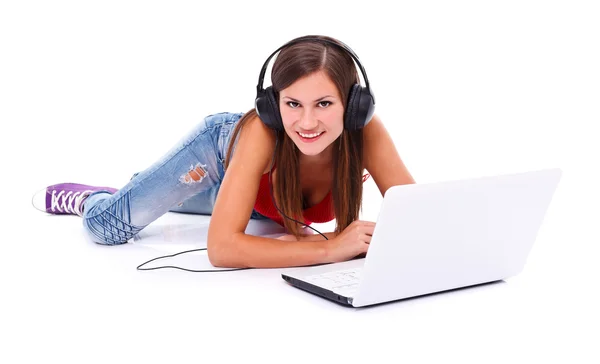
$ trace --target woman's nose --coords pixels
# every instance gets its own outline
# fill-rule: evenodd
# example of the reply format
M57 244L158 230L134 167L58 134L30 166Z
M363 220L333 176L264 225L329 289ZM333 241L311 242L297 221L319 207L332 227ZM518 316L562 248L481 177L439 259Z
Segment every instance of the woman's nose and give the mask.
M300 126L305 130L310 131L314 129L315 129L318 124L316 117L309 111L305 112L304 112L300 121Z

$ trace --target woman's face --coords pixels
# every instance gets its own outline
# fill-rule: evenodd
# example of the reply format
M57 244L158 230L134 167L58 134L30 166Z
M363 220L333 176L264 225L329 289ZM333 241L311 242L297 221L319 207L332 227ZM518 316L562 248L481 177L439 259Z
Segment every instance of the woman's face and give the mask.
M340 95L335 85L324 71L318 71L298 80L288 87L280 91L279 106L285 131L302 153L308 156L318 156L339 137L343 130L344 109Z

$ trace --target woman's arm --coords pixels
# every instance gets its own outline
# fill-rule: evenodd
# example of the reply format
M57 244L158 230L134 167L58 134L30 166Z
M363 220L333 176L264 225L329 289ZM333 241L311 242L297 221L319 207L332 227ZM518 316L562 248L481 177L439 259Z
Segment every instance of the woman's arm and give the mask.
M209 257L211 262L214 266L225 267L240 267L273 268L303 266L326 263L329 262L328 256L329 254L327 242L321 237L321 241L306 241L301 243L281 240L250 235L243 233L235 234L230 244L222 244L223 249L220 254L212 254L212 258Z
M296 244L275 239L250 235L245 233L256 199L262 174L269 169L275 143L275 135L257 117L247 122L241 132L233 156L223 179L213 210L207 236L207 248L209 260L214 266L225 267L253 267L258 268L304 266L327 262L328 258L327 241L308 241L304 244Z
M317 233L313 233L315 234L299 234L300 238L298 239L293 235L289 234L278 237L277 240L290 241L325 241L327 240ZM332 232L327 232L322 234L326 236L327 237L329 241L330 240L336 237L338 233Z
M416 183L414 179L400 157L391 137L379 117L374 115L372 119L363 130L363 140L364 144L363 159L365 167L377 185L383 197L390 186Z

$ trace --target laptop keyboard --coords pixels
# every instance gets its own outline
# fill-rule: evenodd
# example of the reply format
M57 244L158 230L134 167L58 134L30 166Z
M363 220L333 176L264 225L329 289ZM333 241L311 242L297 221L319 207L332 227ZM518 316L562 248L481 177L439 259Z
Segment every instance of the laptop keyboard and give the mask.
M304 277L304 280L314 285L334 291L342 293L349 296L357 289L361 274L362 268L341 270L311 275Z

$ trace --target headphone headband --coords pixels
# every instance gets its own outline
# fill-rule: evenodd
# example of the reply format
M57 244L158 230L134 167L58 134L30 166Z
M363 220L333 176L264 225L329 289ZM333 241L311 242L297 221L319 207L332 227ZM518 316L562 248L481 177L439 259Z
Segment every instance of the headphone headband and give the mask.
M278 131L283 131L284 127L279 108L277 94L272 85L264 89L263 84L266 71L269 62L274 55L283 48L299 42L316 42L331 45L337 47L351 56L359 67L364 79L366 86L360 86L360 80L352 84L348 92L344 113L344 130L355 131L360 129L367 125L370 121L374 112L375 103L375 99L370 89L368 78L364 69L357 56L350 48L340 41L334 39L322 38L318 36L304 36L292 40L275 50L266 60L261 70L257 87L257 95L255 101L255 109L259 117L266 126Z
M297 43L308 41L314 41L323 43L333 45L347 52L356 62L363 76L366 86L367 92L368 90L370 94L370 88L368 78L364 68L358 58L358 57L352 49L342 42L338 40L339 44L331 40L314 36L305 36L293 40L281 46L277 49L268 57L263 66L260 73L259 80L257 86L257 93L264 91L263 86L264 78L268 64L272 57L279 51L284 48Z

